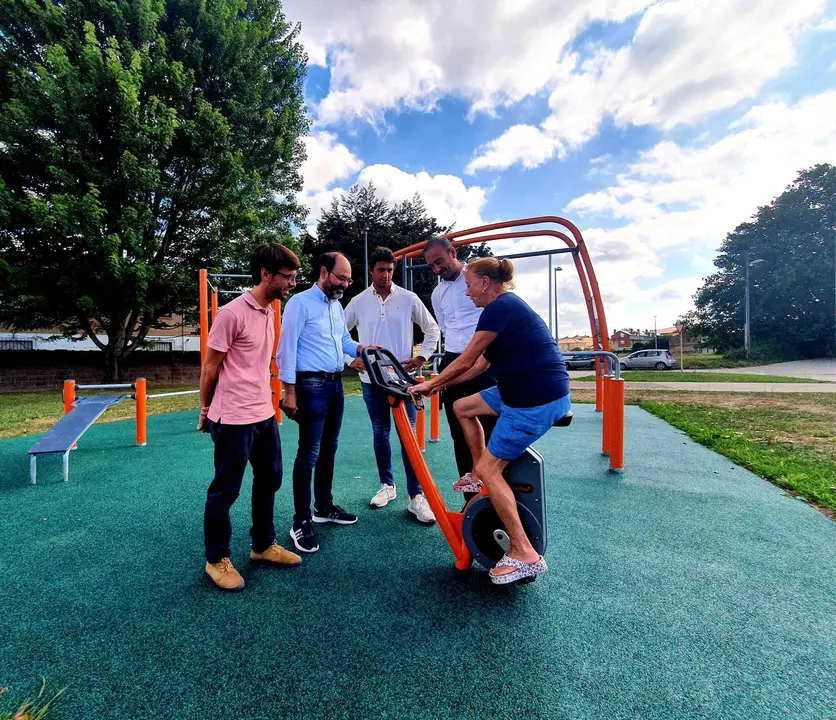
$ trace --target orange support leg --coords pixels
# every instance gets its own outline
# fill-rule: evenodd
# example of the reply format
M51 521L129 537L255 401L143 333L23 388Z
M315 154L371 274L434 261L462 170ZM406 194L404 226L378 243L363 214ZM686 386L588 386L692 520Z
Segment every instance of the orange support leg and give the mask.
M596 374L596 393L595 412L602 412L604 404L604 394L603 377L601 374L602 370L601 366L602 362L600 358L596 358L595 370Z
M211 319L213 323L218 311L218 292L216 288L213 288L211 292Z
M624 437L625 415L625 382L621 379L611 379L607 391L610 398L610 470L619 473L624 471Z
M611 447L611 422L613 411L610 405L610 384L612 380L611 376L607 375L602 377L603 412L602 425L602 449L601 451L603 455L609 455Z
M431 407L430 412L430 442L440 442L440 393L437 393L430 398ZM437 377L436 373L431 377Z
M456 567L461 570L467 570L472 564L472 558L463 540L461 531L462 517L461 513L453 513L447 510L445 503L434 481L421 451L402 402L390 397L390 402L393 406L393 415L398 433L430 507L435 515L436 519L456 558Z
M147 443L147 386L145 378L138 378L135 383L136 419L136 444L144 447Z
M199 311L200 333L200 356L201 368L205 359L208 343L209 324L208 299L207 295L208 287L208 273L204 268L199 271Z
M65 415L71 412L76 401L75 386L75 380L64 380L63 393L64 413ZM73 445L73 449L77 449L77 443Z
M416 411L416 438L421 452L426 452L426 419L424 407L422 407ZM424 378L420 377L416 377L417 382L423 382Z
M276 420L279 425L282 425L283 414L279 406L279 403L282 397L282 384L278 377L279 373L276 356L281 329L281 305L279 300L274 300L271 304L274 311L274 341L271 358L270 365L272 399Z

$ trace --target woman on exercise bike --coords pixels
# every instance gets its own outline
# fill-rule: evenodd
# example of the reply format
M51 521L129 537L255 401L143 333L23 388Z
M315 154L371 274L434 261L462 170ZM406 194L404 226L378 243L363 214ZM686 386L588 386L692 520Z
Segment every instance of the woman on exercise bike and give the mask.
M484 484L510 539L510 549L490 572L492 583L504 584L535 576L548 570L545 561L533 548L522 526L513 493L503 477L504 469L570 411L569 380L564 361L545 323L523 300L509 291L514 285L514 266L508 259L485 258L468 263L465 280L468 295L476 306L484 308L472 340L463 353L434 379L408 388L412 394L432 395L452 383L464 382L490 369L498 385L455 402L454 409L463 429L475 463L474 469L453 485L458 492L478 492ZM499 417L487 447L478 416Z

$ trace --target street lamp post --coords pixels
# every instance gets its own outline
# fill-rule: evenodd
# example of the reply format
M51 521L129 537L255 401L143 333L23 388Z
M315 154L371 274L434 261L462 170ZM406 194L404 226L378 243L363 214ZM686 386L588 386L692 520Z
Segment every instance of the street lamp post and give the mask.
M554 291L555 295L554 308L554 337L557 342L559 338L559 333L558 326L559 328L558 316L559 312L558 291L558 273L562 271L562 266L557 266L554 271Z
M657 324L657 317L658 316L654 315L654 349L658 349L658 345Z
M762 259L757 259L750 262L748 250L744 252L744 349L746 358L749 358L751 340L750 325L750 300L749 277L749 268L764 262Z
M368 228L364 226L364 266L365 286L366 290L369 286L369 279L368 256Z

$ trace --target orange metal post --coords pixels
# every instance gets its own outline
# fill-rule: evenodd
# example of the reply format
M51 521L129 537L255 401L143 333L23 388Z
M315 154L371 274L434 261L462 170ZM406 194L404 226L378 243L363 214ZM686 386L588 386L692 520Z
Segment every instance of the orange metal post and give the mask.
M64 382L62 395L64 404L64 414L66 415L72 411L76 399L75 390L75 380L65 380ZM73 445L73 449L77 449L77 443Z
M604 394L603 378L601 374L602 370L602 361L600 357L596 357L596 364L595 368L596 376L596 393L595 412L602 412L604 405Z
M75 401L75 380L64 380L63 391L64 415L68 414L73 408Z
M603 455L609 455L610 453L612 439L611 432L611 421L613 412L610 406L610 384L613 378L609 375L604 375L601 383L603 399L602 437L602 449L601 451Z
M217 288L212 288L211 295L211 319L213 323L218 311L218 292Z
M147 437L146 431L147 429L147 386L145 378L138 378L135 383L136 419L136 444L140 446L145 446Z
M438 442L440 439L440 393L437 393L430 398L431 407L430 410L430 442ZM432 373L431 378L437 377L438 373Z
M416 411L416 438L421 452L425 452L426 448L426 419L424 407L422 407ZM416 381L420 382L424 382L424 377L415 377Z
M276 355L281 329L281 304L279 300L274 300L271 305L274 311L274 331L275 335L270 364L272 399L276 419L278 424L281 425L283 420L283 414L279 406L282 395L282 384L278 377L279 371Z
M440 527L456 558L456 567L461 570L467 570L472 565L472 558L463 540L461 530L462 514L448 511L441 495L432 477L411 427L403 402L390 397L390 402L393 406L393 414L397 430L422 489Z
M200 333L200 359L202 367L205 358L208 342L209 323L208 310L208 299L207 295L208 285L208 272L204 269L199 269L199 311Z
M623 380L611 379L607 391L610 401L610 412L611 416L610 427L610 470L614 472L624 472L624 418L625 384Z

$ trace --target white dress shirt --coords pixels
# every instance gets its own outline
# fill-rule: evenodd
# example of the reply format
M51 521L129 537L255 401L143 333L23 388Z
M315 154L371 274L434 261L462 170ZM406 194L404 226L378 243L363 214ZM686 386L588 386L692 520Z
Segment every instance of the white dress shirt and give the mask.
M470 298L466 294L465 271L467 266L463 264L460 274L454 281L446 281L442 279L434 290L431 297L432 305L441 331L444 335L445 341L445 351L455 353L462 353L470 342L475 332L482 309L475 306Z
M418 325L424 333L424 341L418 354L427 359L434 352L440 337L439 327L426 307L416 294L392 283L390 292L384 300L372 285L351 300L345 310L346 324L349 330L358 327L359 341L361 345L378 345L391 351L398 361L404 362L412 357L414 341L414 324ZM364 371L360 376L363 382L369 382L367 375ZM346 365L355 358L345 357Z

